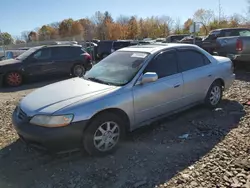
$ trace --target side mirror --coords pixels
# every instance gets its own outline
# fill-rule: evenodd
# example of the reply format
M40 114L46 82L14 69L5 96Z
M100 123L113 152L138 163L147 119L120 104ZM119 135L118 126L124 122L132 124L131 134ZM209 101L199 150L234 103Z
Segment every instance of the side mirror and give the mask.
M153 72L146 72L141 78L140 84L143 84L157 81L158 80L158 76L157 73Z

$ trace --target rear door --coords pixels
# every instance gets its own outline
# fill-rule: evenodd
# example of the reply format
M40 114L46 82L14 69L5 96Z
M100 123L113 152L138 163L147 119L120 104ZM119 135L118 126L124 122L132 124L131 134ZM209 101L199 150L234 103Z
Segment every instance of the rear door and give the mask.
M51 58L51 49L49 48L43 48L38 50L29 57L24 67L24 71L25 71L27 75L31 76L42 75L50 74L54 71L53 68L53 61Z
M175 110L181 107L182 103L181 101L183 96L183 83L182 74L178 70L176 53L175 50L171 50L164 52L160 53L155 59L151 61L145 69L143 73L150 72L154 72L158 74L158 80L154 82L141 85L141 84L133 86L133 91L134 103L135 115L136 123L140 123L147 120L152 119L156 117L164 114L173 110Z
M69 73L71 72L71 68L72 68L74 64L79 63L83 63L83 58L81 61L81 53L84 53L81 51L81 47L74 47L68 46L70 47L64 46L66 47L53 47L52 50L52 57L54 64L54 70L56 74Z
M188 105L192 103L200 101L204 99L208 88L209 88L213 81L213 67L211 63L207 57L203 54L197 50L193 49L180 49L182 50L178 50L177 55L178 53L178 59L179 67L182 72L184 83L184 101L185 105Z

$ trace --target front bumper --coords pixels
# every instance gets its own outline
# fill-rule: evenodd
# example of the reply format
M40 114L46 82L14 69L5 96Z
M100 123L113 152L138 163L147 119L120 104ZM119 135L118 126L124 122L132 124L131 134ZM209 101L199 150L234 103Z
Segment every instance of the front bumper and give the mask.
M82 138L84 129L87 125L87 121L74 122L69 125L64 127L54 128L48 128L30 124L28 119L20 119L17 114L15 110L12 116L12 120L14 127L18 134L21 139L22 140L29 145L41 150L47 151L53 153L67 152L70 151L77 150L82 147Z

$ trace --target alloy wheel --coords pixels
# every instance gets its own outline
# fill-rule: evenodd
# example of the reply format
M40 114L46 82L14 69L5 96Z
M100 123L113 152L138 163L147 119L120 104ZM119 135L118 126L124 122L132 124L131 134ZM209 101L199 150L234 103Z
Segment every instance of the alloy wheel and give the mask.
M93 138L94 144L94 145L98 150L103 152L111 150L114 146L115 147L119 140L120 134L120 129L117 123L109 121L110 122L106 122L99 126L95 133Z
M221 97L221 88L218 86L214 86L211 91L210 96L209 100L210 98L210 103L213 105L215 105L220 101Z
M81 65L77 65L75 66L73 72L74 70L74 76L75 76L79 77L84 75L85 73L85 68Z
M19 86L22 82L22 77L19 73L13 72L14 73L9 73L7 76L6 80L8 85L13 86Z

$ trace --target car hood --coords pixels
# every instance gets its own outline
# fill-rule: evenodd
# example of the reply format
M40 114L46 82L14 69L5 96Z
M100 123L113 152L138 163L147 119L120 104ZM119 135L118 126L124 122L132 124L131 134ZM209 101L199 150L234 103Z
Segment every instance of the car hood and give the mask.
M82 78L74 78L67 80L48 85L39 89L38 89L31 93L21 100L20 107L28 116L32 116L38 114L52 114L59 110L72 104L80 101L87 102L96 98L110 93L120 87L106 85L86 80Z
M16 64L17 63L21 63L21 61L20 60L12 59L8 59L6 60L0 61L0 66L7 65Z

